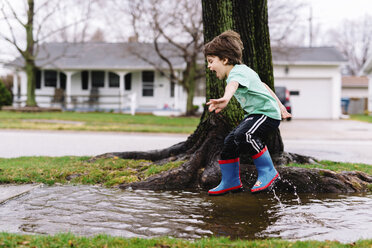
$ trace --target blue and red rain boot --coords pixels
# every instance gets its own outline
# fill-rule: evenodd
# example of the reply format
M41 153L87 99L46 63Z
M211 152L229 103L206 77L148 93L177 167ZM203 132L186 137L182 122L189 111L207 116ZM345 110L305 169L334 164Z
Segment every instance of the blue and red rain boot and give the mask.
M276 170L274 166L268 150L266 146L265 147L260 153L259 153L253 156L252 156L258 175L257 181L251 190L252 193L258 193L266 190L270 190L277 179L279 179L279 174Z
M239 158L234 159L224 160L219 160L220 170L221 168L222 179L219 185L216 187L208 191L209 195L222 195L230 191L232 192L236 192L241 190L242 188L242 184L240 178L240 171Z

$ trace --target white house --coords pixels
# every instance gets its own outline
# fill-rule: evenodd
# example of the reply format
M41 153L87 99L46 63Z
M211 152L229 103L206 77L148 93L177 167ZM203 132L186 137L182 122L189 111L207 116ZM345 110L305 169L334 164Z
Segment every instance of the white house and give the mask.
M368 110L368 78L365 76L342 76L342 94L341 96L343 100L347 105L347 109L343 109L345 114L362 114Z
M346 61L336 49L331 47L299 47L297 48L289 48L273 49L274 78L275 86L286 86L290 93L290 98L292 105L292 112L293 118L302 119L338 119L341 114L341 79L340 66Z
M363 68L362 71L362 73L368 77L368 82L369 80L368 87L368 111L371 115L372 111L372 56L367 62Z
M39 106L46 107L60 104L61 100L64 96L65 108L80 110L94 110L99 109L129 111L131 105L135 105L136 111L150 112L168 109L185 112L186 104L186 94L182 87L172 83L164 76L154 70L154 65L167 69L167 65L158 58L151 44L137 43L84 43L80 44L60 43L48 43L41 47L36 63L41 69L38 73L37 79L36 100ZM341 87L340 65L345 62L341 55L336 49L329 47L316 47L312 48L288 48L279 50L273 49L274 77L276 86L286 86L290 92L291 96L293 118L337 119L340 115ZM26 97L26 74L21 68L23 63L20 58L7 65L14 69L14 79L15 105L21 105L25 103ZM172 63L177 72L181 73L185 66L182 59L172 54L170 46L164 44L163 49ZM196 97L194 103L199 105L205 102L205 97ZM140 54L150 61L145 61L134 54ZM201 81L198 86L205 86L205 82ZM204 61L202 57L200 63L204 65Z
M41 46L36 63L41 70L37 72L37 78L35 94L38 105L42 107L61 106L67 109L72 109L84 111L101 110L129 111L132 105L138 111L144 111L149 112L162 109L172 109L185 112L186 102L186 95L182 87L169 81L165 76L154 70L155 65L167 69L165 64L158 58L152 45L143 43L48 43ZM15 98L14 105L25 105L27 90L26 72L22 69L23 60L19 58L6 66L14 68L14 85L13 90ZM169 47L163 47L163 51L171 61L176 72L180 74L185 66L179 57L174 56ZM146 57L148 62L136 55L137 52Z

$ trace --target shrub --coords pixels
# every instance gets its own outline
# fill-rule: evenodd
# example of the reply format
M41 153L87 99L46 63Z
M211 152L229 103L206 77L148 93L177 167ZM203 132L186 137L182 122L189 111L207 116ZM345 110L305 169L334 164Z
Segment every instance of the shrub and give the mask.
M2 106L11 105L12 105L12 97L10 91L7 89L2 81L0 81L0 109Z

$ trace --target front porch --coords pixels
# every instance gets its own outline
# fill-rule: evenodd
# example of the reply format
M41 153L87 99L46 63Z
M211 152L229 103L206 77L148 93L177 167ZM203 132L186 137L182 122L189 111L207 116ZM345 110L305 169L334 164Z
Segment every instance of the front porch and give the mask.
M132 81L133 73L128 71L89 70L78 71L58 70L39 70L36 76L36 87L35 91L37 106L46 108L57 107L64 110L83 111L100 111L129 112L133 114L139 106L137 96L138 86L133 85ZM15 71L13 89L14 96L13 107L21 107L25 106L27 95L27 74L23 71ZM146 87L142 90L144 95L153 95L154 87L154 81L150 82L146 82Z

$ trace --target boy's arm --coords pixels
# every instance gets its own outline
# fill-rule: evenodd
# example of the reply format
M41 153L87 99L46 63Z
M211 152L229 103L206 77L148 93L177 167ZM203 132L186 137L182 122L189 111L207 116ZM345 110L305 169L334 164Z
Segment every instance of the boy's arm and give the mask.
M229 83L228 83L225 89L225 92L223 97L218 99L210 99L208 103L207 101L207 105L209 105L209 112L211 112L215 109L215 113L219 113L221 111L225 108L232 97L238 88L240 83L233 81Z
M283 105L276 95L266 83L263 83L264 85L270 93L275 99L280 109L282 118L284 119L292 117L291 116L291 115L287 110L285 106Z

